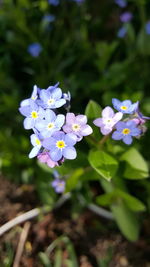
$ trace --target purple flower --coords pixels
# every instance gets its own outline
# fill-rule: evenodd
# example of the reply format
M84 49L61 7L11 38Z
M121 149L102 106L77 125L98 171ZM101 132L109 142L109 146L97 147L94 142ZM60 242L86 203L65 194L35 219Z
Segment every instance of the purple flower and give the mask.
M33 43L29 45L27 49L28 53L32 56L34 57L38 57L40 54L42 50L42 46L38 43Z
M118 30L117 35L117 37L120 38L124 38L127 32L127 28L123 26Z
M65 188L65 181L57 178L58 179L56 179L51 183L53 188L54 188L56 193L60 193L64 192Z
M26 117L24 121L24 128L27 129L31 129L35 127L36 122L41 121L39 120L43 119L44 115L45 115L45 111L40 107L36 104L34 100L29 100L30 104L31 105L25 106L21 106L19 109L20 113L24 116Z
M58 163L54 161L50 158L50 156L48 152L44 152L40 153L37 157L38 159L41 163L45 163L51 168L55 168L53 167L58 166Z
M65 120L65 116L61 114L57 115L51 110L48 110L48 108L45 112L45 119L43 119L39 121L35 124L35 128L39 131L43 138L46 138L51 136L55 131L59 131L62 126L63 125Z
M123 12L125 13L121 14L120 19L121 22L125 23L130 22L133 17L132 13L130 12Z
M91 127L87 124L87 117L84 115L77 115L76 117L74 113L67 113L66 118L66 123L63 127L64 132L68 133L72 133L76 135L77 137L77 141L80 141L84 135L85 136L90 135L93 131Z
M36 100L38 97L38 93L40 89L35 85L34 84L33 91L30 98L24 100L20 103L21 107L24 106L29 106L30 104L30 100L32 100L36 101Z
M113 129L116 123L122 119L123 115L121 112L118 112L115 114L112 108L108 106L108 107L105 108L102 112L102 118L98 118L93 121L93 122L96 126L100 127L100 130L103 135L106 135L110 133Z
M129 100L122 101L122 102L115 98L113 98L112 101L112 103L115 109L125 114L133 114L135 111L137 106L137 102L133 104L131 104L133 103Z
M127 4L126 0L115 0L115 2L119 7L123 8L127 6Z
M48 108L53 109L58 108L62 106L66 103L66 101L63 97L62 99L62 90L60 88L56 87L58 85L56 84L55 86L51 86L49 87L45 90L46 89L41 90L40 95L41 102L40 100L39 103L43 108Z
M55 6L59 5L59 0L48 0L48 3Z
M146 33L149 35L150 35L150 21L148 21L145 26Z
M41 148L41 145L42 147L41 141L37 135L33 134L30 136L31 144L34 146L29 155L29 158L33 158L33 157L37 156L37 155L39 152Z
M123 140L124 143L128 145L130 145L131 144L133 140L132 141L132 137L137 136L139 136L141 134L141 130L138 128L137 127L136 123L134 121L130 120L131 121L123 122L118 122L116 125L116 130L112 135L112 139L117 140Z
M76 157L76 151L74 147L77 141L77 137L73 134L65 134L64 132L61 131L55 132L52 137L48 138L46 138L43 142L43 147L51 151L49 152L51 159L54 161L58 161L62 159L62 157L66 158L67 159L75 159Z

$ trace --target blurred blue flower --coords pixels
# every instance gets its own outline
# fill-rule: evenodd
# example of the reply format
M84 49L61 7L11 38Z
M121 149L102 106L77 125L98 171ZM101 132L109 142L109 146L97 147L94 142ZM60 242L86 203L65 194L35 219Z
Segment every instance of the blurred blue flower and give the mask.
M47 23L51 23L51 22L55 21L55 16L51 14L45 14L43 17L43 22Z
M121 14L120 17L120 21L124 23L130 22L133 16L131 12L125 12Z
M150 21L148 21L145 26L146 33L149 35L150 35Z
M48 0L48 3L55 6L59 5L59 0Z
M124 38L127 32L127 31L126 27L122 26L118 31L117 33L117 37L120 38Z
M56 193L60 193L64 192L65 188L65 181L57 178L51 183L52 185L52 186L54 189Z
M126 0L115 0L115 2L119 7L123 8L127 6L127 4Z
M27 50L30 55L34 57L38 57L42 50L42 46L38 43L33 43L29 45L27 49Z
M72 0L78 4L80 4L84 2L84 0Z

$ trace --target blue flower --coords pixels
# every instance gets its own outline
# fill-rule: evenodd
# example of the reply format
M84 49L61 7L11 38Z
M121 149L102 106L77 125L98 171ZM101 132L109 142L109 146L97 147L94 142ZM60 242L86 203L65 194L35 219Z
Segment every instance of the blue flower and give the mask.
M127 6L127 4L126 0L115 0L115 2L119 7L123 8Z
M48 110L45 111L45 119L38 121L35 125L35 127L40 133L43 138L47 138L51 136L54 132L59 131L64 123L65 119L65 116L61 114L57 115L51 110L46 109Z
M53 161L58 161L62 159L63 157L67 159L75 159L76 157L76 151L74 147L77 141L77 137L73 134L65 134L64 132L60 131L56 132L55 132L52 137L44 139L43 143L43 147L49 150L49 152L50 156Z
M31 129L35 127L36 122L44 118L45 112L42 108L37 105L34 100L30 100L30 105L26 106L21 106L19 109L20 113L24 116L26 117L24 121L24 128L27 129Z
M20 105L22 106L26 106L30 105L30 101L31 99L35 101L37 100L39 91L40 89L35 85L34 85L32 93L30 98L26 99L22 101L21 101Z
M146 33L149 35L150 35L150 21L148 21L145 26Z
M125 13L121 14L120 19L121 22L125 23L130 22L133 16L131 12L123 12Z
M141 130L138 128L137 127L136 123L134 121L130 120L131 121L123 122L118 122L116 125L116 130L112 135L112 139L117 140L123 140L124 143L128 145L130 145L131 144L133 140L132 141L132 137L137 136L139 136L141 134Z
M129 100L122 101L122 102L115 98L113 98L112 101L112 103L115 109L125 114L133 114L135 111L137 107L137 103L131 104L133 103Z
M48 108L53 109L58 108L62 106L66 103L66 101L63 97L62 99L62 91L61 89L57 87L57 83L55 86L51 86L49 87L45 90L46 89L41 90L40 95L41 102L40 100L39 103L43 108Z
M43 22L47 23L51 23L51 22L55 21L55 16L51 14L45 14L43 17Z
M60 193L64 192L65 188L65 181L57 178L51 183L53 188L54 188L56 193Z
M29 45L27 49L28 53L32 56L34 57L38 57L40 54L42 50L42 46L38 43L33 43Z
M59 0L48 0L48 3L55 6L59 5Z
M39 152L42 146L41 140L39 138L36 134L32 134L30 137L31 143L34 147L33 148L29 154L29 158L33 158L33 157L37 156L37 155Z
M127 28L123 26L118 30L117 35L117 37L120 38L124 38L127 32Z

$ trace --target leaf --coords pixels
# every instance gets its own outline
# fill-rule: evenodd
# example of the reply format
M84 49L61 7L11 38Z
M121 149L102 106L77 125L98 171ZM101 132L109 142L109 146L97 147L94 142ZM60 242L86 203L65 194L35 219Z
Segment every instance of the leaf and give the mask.
M99 150L97 151L90 151L89 156L88 158L91 165L102 177L109 181L115 174L118 168L118 163L115 158L114 158L105 152L103 151L99 151Z
M146 162L142 156L135 148L131 148L121 156L121 160L126 161L127 163L124 175L125 178L132 179L139 179L148 178L149 174L148 166Z
M71 175L71 176L68 177L66 184L66 192L68 192L74 189L76 186L80 177L84 172L84 169L83 168L79 168L75 170Z
M98 196L96 200L99 205L101 205L106 206L111 205L116 202L116 203L120 200L118 199L123 199L126 204L130 210L137 212L145 211L146 207L145 206L140 200L135 197L134 197L127 193L119 189L116 189L112 191L112 192Z
M92 100L90 100L86 107L85 111L85 115L90 119L94 119L98 117L100 117L101 111L102 110L99 104Z
M123 201L120 201L120 203L112 206L111 209L112 211L116 221L120 230L128 240L132 241L136 241L138 239L139 233L139 224L136 216L127 206Z

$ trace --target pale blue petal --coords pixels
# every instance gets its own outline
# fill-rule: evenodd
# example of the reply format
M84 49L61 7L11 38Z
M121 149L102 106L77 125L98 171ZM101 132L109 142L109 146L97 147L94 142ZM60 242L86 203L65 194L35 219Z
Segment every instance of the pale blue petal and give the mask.
M23 116L28 117L30 116L31 110L30 106L21 106L19 109L20 112Z
M23 121L24 127L24 128L28 130L28 129L32 129L34 127L34 123L32 118L25 118L24 123Z
M61 99L55 102L55 107L58 108L62 106L66 103L66 100L65 99Z
M55 148L55 149L50 151L50 156L53 161L59 161L62 157L62 153L61 149L59 149Z
M74 147L67 147L65 148L64 148L63 152L63 156L67 159L71 159L69 160L74 159L75 159L77 155L76 151Z
M61 114L59 115L58 115L55 121L55 124L56 126L61 128L64 123L65 119L65 116Z
M45 138L47 139L43 140L42 144L44 148L49 149L56 147L56 140L52 137L48 137L50 138Z
M65 143L68 145L66 146L71 146L71 147L75 145L77 141L77 136L71 133L67 133L69 134L66 134L65 139Z
M38 153L40 149L38 146L35 146L31 151L29 154L29 158L33 158L33 157L37 156Z
M116 140L120 140L124 137L123 136L120 132L116 131L112 134L112 139Z
M133 141L131 136L129 135L123 137L123 141L125 144L130 145L132 142Z
M56 117L56 115L52 110L48 109L45 111L45 117L46 121L50 122L55 121Z
M121 103L118 99L114 98L112 99L112 103L115 109L120 110Z
M61 98L62 96L62 90L59 88L55 88L52 92L51 90L51 95L53 99L57 99L56 100Z

